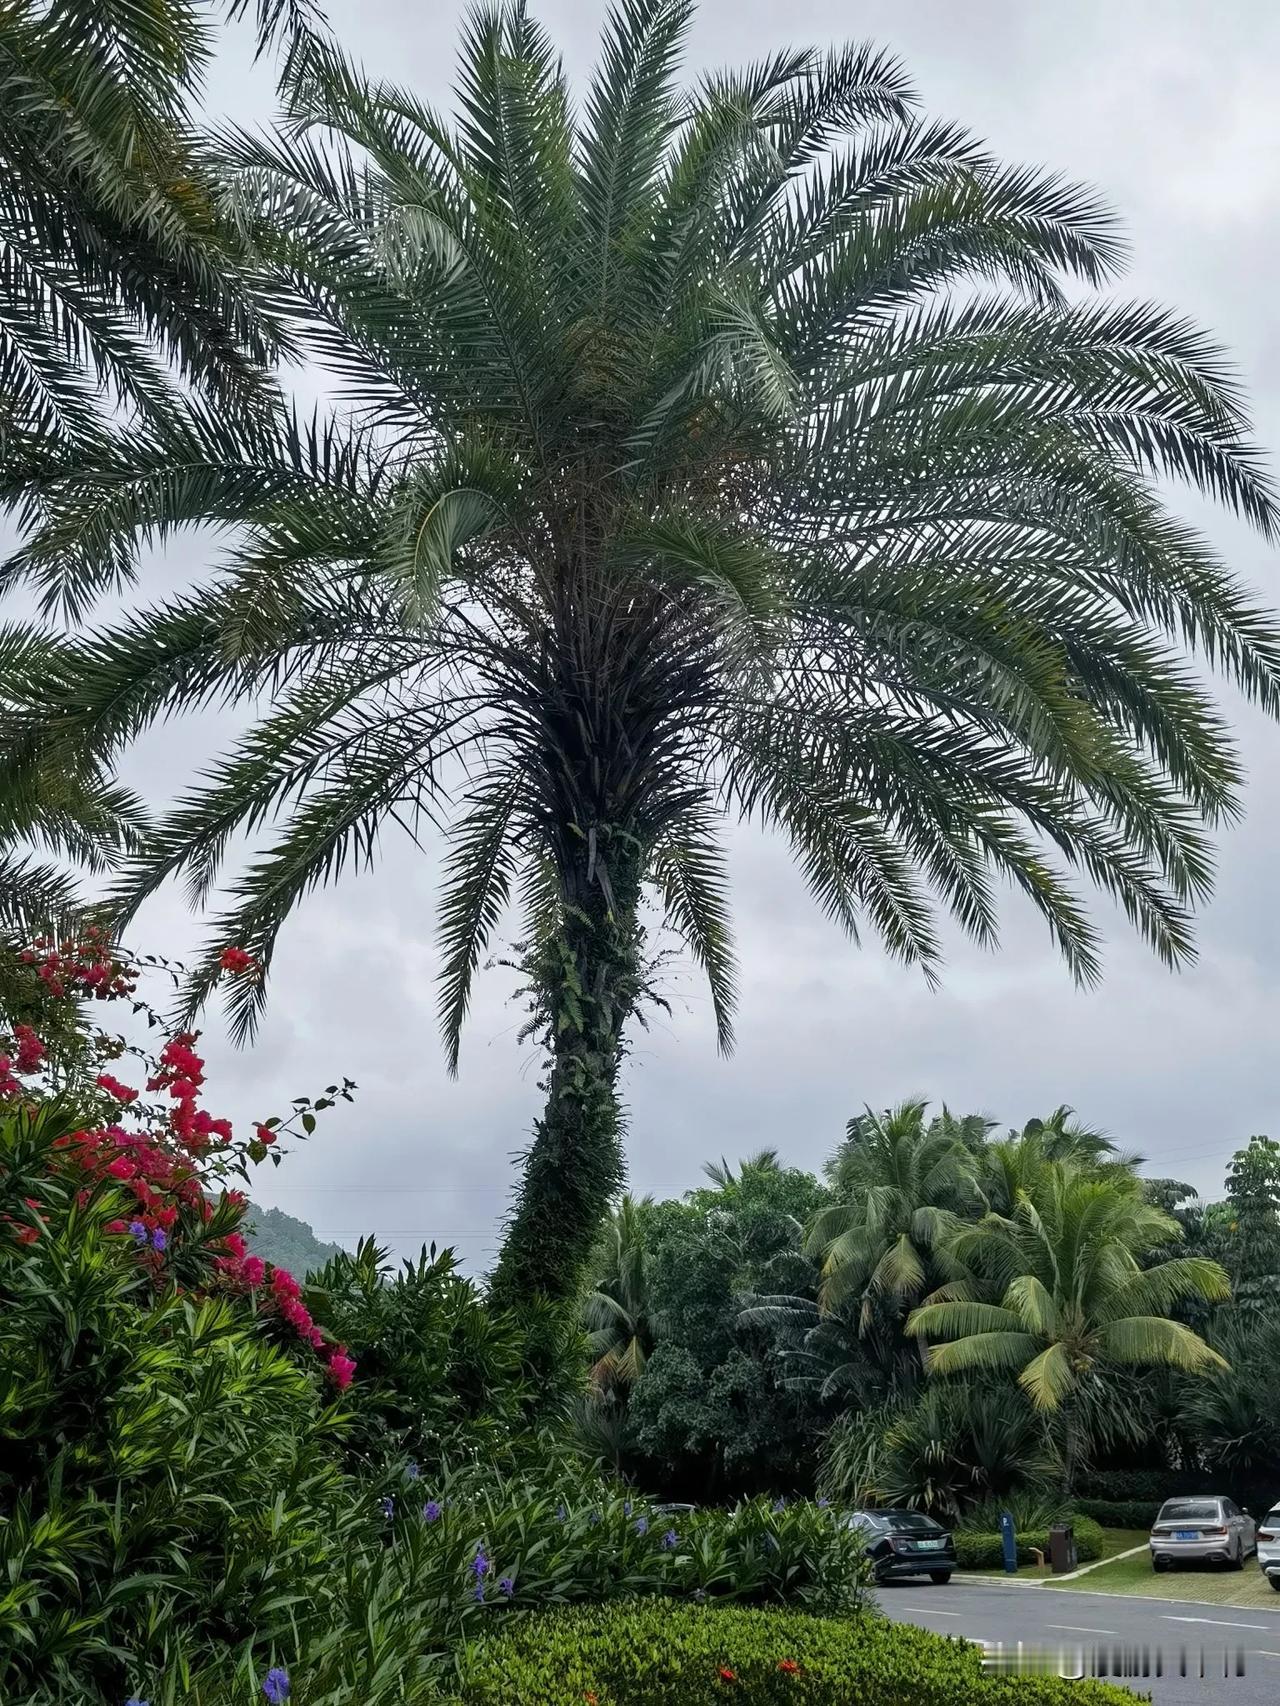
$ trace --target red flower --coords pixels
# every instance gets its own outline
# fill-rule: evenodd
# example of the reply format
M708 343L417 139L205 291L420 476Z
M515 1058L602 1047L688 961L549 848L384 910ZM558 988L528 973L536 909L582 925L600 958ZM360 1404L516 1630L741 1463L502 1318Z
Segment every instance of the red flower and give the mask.
M718 1674L720 1682L730 1683L737 1682L736 1674L730 1667L720 1667Z
M241 1272L246 1285L252 1289L260 1287L265 1276L265 1264L261 1258L256 1256L247 1256L242 1263Z
M266 1146L269 1146L275 1142L278 1134L274 1129L264 1124L258 1124L255 1129L256 1140Z
M222 970L236 974L249 970L255 965L254 957L242 948L233 946L223 950L220 956L219 965Z
M330 1358L328 1364L329 1375L339 1391L345 1390L350 1386L357 1364L345 1353L345 1347L339 1346Z
M796 1660L788 1658L780 1661L777 1668L781 1672L789 1675L798 1674L800 1667Z
M45 1046L30 1026L20 1024L15 1027L14 1034L17 1042L16 1069L19 1073L29 1073L35 1071L40 1064L46 1051Z
M96 1085L104 1090L116 1100L126 1105L137 1098L138 1092L130 1088L108 1073L101 1073L96 1079Z

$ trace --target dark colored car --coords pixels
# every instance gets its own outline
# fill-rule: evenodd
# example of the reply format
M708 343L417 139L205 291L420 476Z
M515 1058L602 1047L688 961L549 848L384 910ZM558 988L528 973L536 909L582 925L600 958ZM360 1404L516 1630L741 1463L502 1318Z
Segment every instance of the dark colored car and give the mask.
M863 1535L865 1549L877 1581L927 1575L932 1583L942 1585L948 1582L956 1566L956 1552L951 1534L933 1518L910 1510L856 1511L847 1520Z

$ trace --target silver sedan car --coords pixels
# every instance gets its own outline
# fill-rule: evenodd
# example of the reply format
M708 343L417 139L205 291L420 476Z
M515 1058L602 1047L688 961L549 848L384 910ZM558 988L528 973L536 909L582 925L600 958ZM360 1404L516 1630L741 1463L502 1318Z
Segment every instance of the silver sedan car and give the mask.
M1280 1500L1264 1520L1257 1531L1257 1552L1259 1565L1274 1590L1280 1593Z
M1171 1498L1162 1506L1151 1531L1149 1546L1154 1570L1160 1571L1182 1562L1212 1562L1236 1569L1242 1569L1246 1558L1256 1551L1256 1533L1253 1519L1226 1497Z

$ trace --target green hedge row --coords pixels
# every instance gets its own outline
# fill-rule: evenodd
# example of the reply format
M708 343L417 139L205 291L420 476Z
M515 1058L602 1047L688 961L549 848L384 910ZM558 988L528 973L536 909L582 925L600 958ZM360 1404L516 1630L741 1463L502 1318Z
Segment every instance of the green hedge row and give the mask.
M957 1561L961 1569L1003 1569L1003 1548L1000 1534L959 1530L954 1535ZM1077 1514L1067 1519L1074 1527L1078 1562L1083 1563L1101 1558L1103 1549L1103 1532L1098 1522L1088 1515ZM1026 1565L1034 1562L1033 1552L1037 1550L1048 1556L1049 1538L1047 1529L1016 1532L1018 1563Z
M1082 1499L1075 1501L1078 1510L1098 1523L1104 1528L1148 1529L1154 1521L1162 1500Z
M1082 1487L1089 1499L1111 1502L1139 1502L1157 1507L1168 1498L1201 1494L1213 1491L1210 1479L1201 1471L1187 1471L1164 1468L1136 1469L1094 1470L1082 1482Z
M801 1612L633 1602L547 1614L515 1622L468 1654L454 1706L678 1706L705 1706L732 1700L740 1706L850 1706L850 1702L874 1702L876 1706L1133 1706L1133 1695L1109 1685L1047 1677L988 1677L977 1647L868 1614L851 1619L818 1618Z

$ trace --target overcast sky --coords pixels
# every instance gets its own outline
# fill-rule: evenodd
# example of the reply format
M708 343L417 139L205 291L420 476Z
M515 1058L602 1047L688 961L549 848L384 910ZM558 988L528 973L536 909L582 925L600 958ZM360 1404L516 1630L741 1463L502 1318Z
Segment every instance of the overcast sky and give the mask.
M743 833L732 843L742 983L738 1054L717 1058L706 999L692 976L677 985L675 1014L638 1042L626 1075L631 1181L637 1190L674 1194L696 1184L703 1159L775 1145L790 1162L817 1167L854 1111L916 1093L1017 1124L1064 1101L1169 1172L1217 1193L1231 1149L1276 1121L1275 1018L1280 977L1272 847L1280 813L1280 739L1259 716L1234 705L1250 773L1246 821L1223 839L1218 896L1201 920L1199 966L1172 976L1113 919L1103 988L1076 992L1036 921L1011 907L999 957L956 943L940 994L872 948L852 949L817 914L779 846ZM766 54L787 43L871 37L902 55L931 113L963 120L1005 157L1049 165L1098 184L1121 212L1134 246L1128 293L1162 298L1208 324L1232 347L1254 393L1262 442L1280 446L1280 357L1273 320L1277 263L1280 12L1247 0L1083 0L1039 6L1020 0L878 0L852 8L811 0L706 0L697 20L688 63L692 69ZM347 1244L365 1229L404 1253L428 1238L456 1244L470 1265L484 1265L537 1104L536 1065L514 1043L518 1018L500 973L481 981L456 1083L446 1077L434 1022L433 857L389 837L378 872L313 898L286 929L277 955L269 1017L255 1050L236 1054L210 1022L211 1104L241 1119L267 1114L343 1072L361 1084L357 1106L330 1115L315 1139L254 1191ZM340 38L368 64L447 105L459 6L337 0L329 9ZM163 730L130 760L129 778L157 801L172 792L213 745L222 725L210 718L200 730ZM209 107L251 122L269 114L270 82L229 51L210 80ZM591 64L602 6L551 2L538 7L577 79ZM1198 515L1243 576L1277 601L1273 555L1223 518ZM138 945L168 951L189 929L177 896L161 896L138 921ZM187 540L156 571L169 584L201 566L205 547Z

